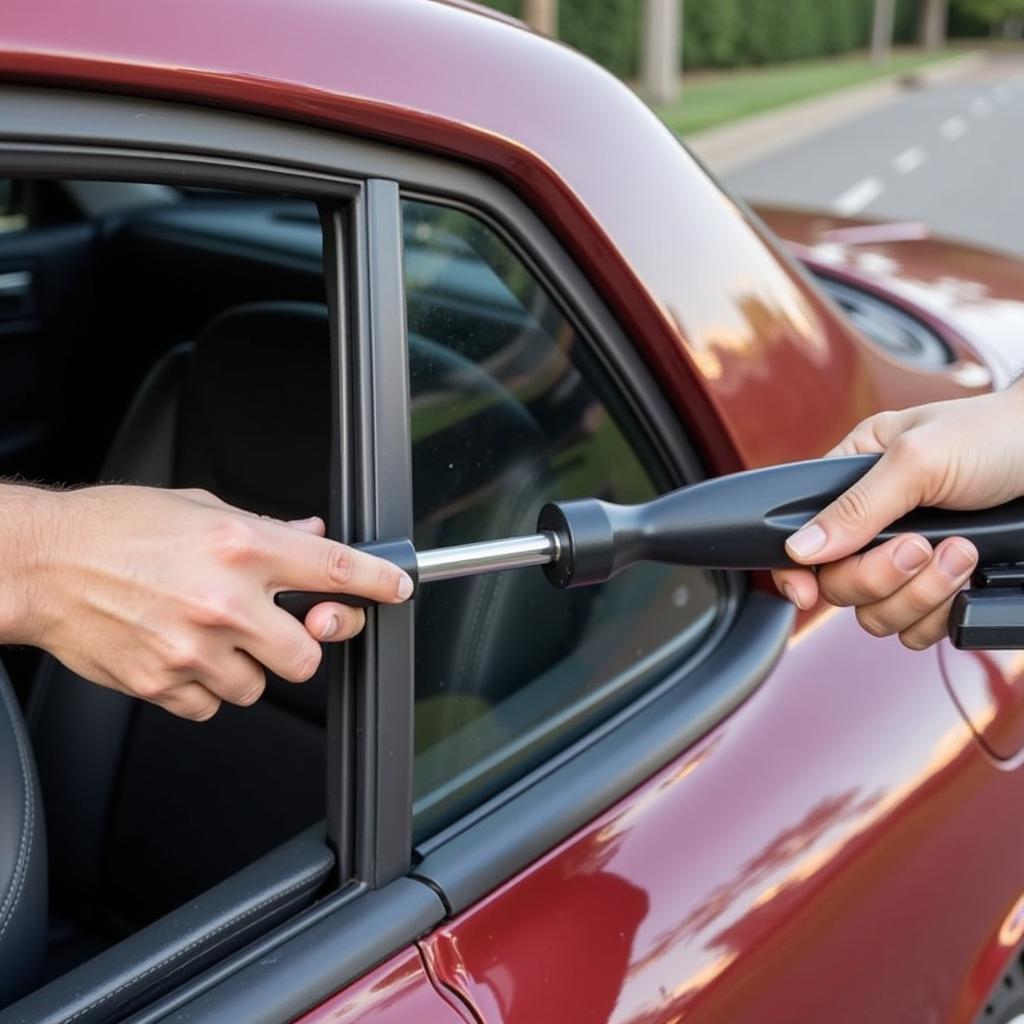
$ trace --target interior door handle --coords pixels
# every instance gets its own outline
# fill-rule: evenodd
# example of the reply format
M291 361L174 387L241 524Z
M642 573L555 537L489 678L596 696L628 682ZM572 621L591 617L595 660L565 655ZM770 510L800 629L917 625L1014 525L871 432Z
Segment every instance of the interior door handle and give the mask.
M0 272L0 316L10 317L23 315L31 310L33 304L34 286L34 275L31 270L24 269L12 271Z
M623 506L592 499L550 503L541 510L535 535L417 552L408 540L362 545L363 549L394 561L409 573L416 587L434 580L541 565L551 583L562 588L599 584L637 562L656 562L716 569L759 570L794 566L785 551L785 540L868 471L880 456L864 455L794 463L729 475L685 487L639 505ZM953 607L949 631L955 645L965 648L1024 648L1024 569L992 574L989 569L1024 561L1024 498L991 509L965 512L919 507L879 534L866 547L871 548L901 533L916 532L935 544L951 536L966 536L977 546L983 571L976 575L976 588L961 595ZM371 602L346 596L287 592L276 595L279 604L299 617L323 599L363 605Z

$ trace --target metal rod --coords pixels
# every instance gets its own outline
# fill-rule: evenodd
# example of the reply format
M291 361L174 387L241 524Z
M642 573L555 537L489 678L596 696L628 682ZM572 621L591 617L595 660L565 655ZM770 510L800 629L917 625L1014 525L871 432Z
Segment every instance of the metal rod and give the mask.
M541 533L536 535L466 544L417 552L417 564L420 583L442 580L523 567L549 564L559 557L559 542L555 533Z

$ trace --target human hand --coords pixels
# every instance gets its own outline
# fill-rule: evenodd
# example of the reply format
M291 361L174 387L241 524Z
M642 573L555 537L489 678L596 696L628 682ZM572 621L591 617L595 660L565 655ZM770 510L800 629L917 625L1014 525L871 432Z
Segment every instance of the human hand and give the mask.
M0 642L32 644L44 648L77 673L92 681L153 702L182 717L200 720L212 717L223 700L245 706L257 701L265 687L264 666L288 681L303 682L314 676L323 654L318 641L345 641L359 632L365 622L363 610L330 601L309 610L303 625L273 603L275 592L292 589L356 594L391 604L406 599L413 582L393 564L323 538L324 524L318 519L288 524L235 509L205 491L104 485L64 493L7 485L0 489L0 507L7 530L2 541L6 579L0 595Z
M933 548L923 537L911 534L899 536L863 554L854 554L886 527L919 505L966 510L993 507L1024 494L1024 387L1017 385L1002 392L878 414L860 423L828 456L883 452L882 458L864 477L787 541L787 552L798 564L820 566L817 575L808 568L773 571L776 586L799 608L810 608L821 597L833 605L856 607L859 624L876 637L897 634L906 646L919 651L945 637L950 604L978 563L975 546L964 538L948 538Z

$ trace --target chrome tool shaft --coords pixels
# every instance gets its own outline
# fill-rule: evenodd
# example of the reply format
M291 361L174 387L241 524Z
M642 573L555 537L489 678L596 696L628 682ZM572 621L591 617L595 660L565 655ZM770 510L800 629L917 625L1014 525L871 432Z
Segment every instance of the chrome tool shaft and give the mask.
M480 542L420 551L416 557L419 581L423 583L524 567L544 565L556 560L559 554L559 541L554 533L540 533L534 535Z

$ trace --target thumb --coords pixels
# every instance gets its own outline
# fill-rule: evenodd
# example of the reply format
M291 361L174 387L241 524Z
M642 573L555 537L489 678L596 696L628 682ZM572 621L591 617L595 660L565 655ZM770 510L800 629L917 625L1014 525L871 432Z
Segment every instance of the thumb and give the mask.
M918 505L920 490L915 484L913 467L908 467L890 451L886 453L864 476L787 540L786 549L790 557L799 564L821 564L843 558L860 550L880 532Z

